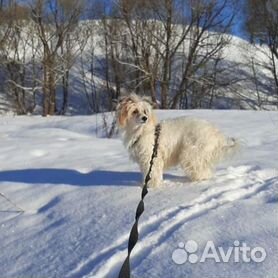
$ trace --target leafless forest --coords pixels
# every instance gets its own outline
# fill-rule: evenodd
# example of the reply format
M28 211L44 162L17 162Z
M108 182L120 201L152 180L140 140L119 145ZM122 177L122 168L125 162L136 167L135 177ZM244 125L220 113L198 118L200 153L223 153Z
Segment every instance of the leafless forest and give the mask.
M116 1L54 0L31 0L18 2L14 0L0 0L0 112L12 111L17 114L61 115L81 112L89 114L113 110L118 98L130 92L150 96L157 108L164 109L230 108L241 109L277 109L278 87L278 6L277 1L251 0L242 1L236 0L120 0ZM233 49L231 45L235 39L231 33L240 16L244 15L243 27L246 34L246 42L242 48ZM235 57L240 54L243 58L239 60L227 59L227 55L233 52Z

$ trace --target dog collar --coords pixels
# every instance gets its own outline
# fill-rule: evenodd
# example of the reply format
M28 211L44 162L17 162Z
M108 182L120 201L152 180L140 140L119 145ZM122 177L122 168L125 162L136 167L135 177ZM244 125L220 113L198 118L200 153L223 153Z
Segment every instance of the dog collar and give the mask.
M159 124L157 124L155 128L155 137L159 136L160 131L161 129L161 125ZM138 136L134 142L133 142L129 148L131 149L135 147L140 140L141 138L141 136Z

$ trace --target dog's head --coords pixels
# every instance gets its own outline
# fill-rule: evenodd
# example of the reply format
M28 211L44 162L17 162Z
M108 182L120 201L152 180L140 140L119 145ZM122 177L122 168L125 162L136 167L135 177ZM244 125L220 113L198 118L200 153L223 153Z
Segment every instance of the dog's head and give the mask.
M152 109L151 100L145 97L140 97L135 94L131 94L125 97L120 100L117 106L117 111L118 125L122 128L126 128L127 126L138 127L150 124L155 124L155 118Z

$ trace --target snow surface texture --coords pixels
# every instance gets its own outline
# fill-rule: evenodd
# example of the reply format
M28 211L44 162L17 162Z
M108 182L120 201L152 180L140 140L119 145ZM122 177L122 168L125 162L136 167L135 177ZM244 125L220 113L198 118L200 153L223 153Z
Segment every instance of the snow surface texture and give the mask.
M35 117L14 117L6 116L0 118L0 192L26 211L21 214L13 212L17 209L0 196L0 278L103 277L117 277L119 269L127 253L127 243L129 232L134 220L135 209L139 200L141 191L139 186L140 176L137 165L130 162L119 136L112 139L101 138L100 133L101 119L94 116L56 117L47 118ZM193 183L181 177L182 173L178 170L172 170L165 174L165 179L161 188L150 190L145 200L145 211L139 223L140 237L131 257L132 273L135 277L170 277L174 278L187 277L215 277L247 277L257 278L277 277L278 269L278 226L277 219L278 197L277 156L278 134L278 112L232 111L201 111L170 111L157 113L160 119L184 115L204 118L216 124L225 134L239 138L243 142L241 150L233 159L223 162L217 169L215 175L211 180ZM173 252L190 240L194 240L198 245L199 251L203 250L207 241L213 241L216 247L229 248L237 240L253 248L259 246L265 249L267 255L264 262L235 262L231 259L228 263L216 263L213 259L204 262L176 264L172 258Z

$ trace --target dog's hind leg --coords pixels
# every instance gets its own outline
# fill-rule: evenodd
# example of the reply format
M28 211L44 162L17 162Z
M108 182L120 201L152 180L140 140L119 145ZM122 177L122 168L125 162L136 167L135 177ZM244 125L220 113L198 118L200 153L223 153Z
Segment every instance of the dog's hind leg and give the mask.
M207 165L203 164L204 165L198 165L198 166L192 163L188 163L185 165L184 163L182 167L186 175L193 181L197 181L206 180L211 178L213 174L212 168Z
M213 172L211 168L209 167L205 167L201 168L202 167L192 170L194 171L189 171L190 177L192 181L196 181L207 180L211 178L213 174Z
M210 179L212 177L213 171L213 164L211 158L211 154L209 153L203 152L197 149L193 146L192 145L191 149L186 148L186 152L182 152L181 155L180 163L181 167L187 176L193 181L197 181Z

